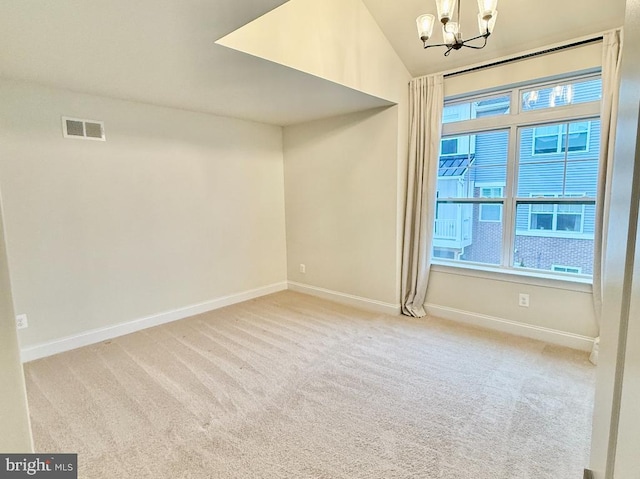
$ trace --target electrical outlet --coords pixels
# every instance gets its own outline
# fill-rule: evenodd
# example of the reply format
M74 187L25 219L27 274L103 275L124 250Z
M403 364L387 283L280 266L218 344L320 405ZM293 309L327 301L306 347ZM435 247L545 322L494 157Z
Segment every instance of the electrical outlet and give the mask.
M300 264L299 267L299 272L304 274L305 272L306 274L306 265L304 264Z
M519 296L519 301L518 303L520 307L529 307L530 301L530 299L529 294L524 293L520 293Z
M24 329L28 327L28 321L27 316L26 314L22 314L16 316L17 329Z

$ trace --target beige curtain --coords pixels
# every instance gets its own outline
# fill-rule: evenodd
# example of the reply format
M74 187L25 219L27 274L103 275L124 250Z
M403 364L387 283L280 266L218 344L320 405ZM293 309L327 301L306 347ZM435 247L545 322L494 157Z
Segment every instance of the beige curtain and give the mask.
M599 201L596 212L593 282L593 296L596 320L600 326L603 296L604 256L606 249L606 238L605 234L608 222L608 214L610 203L610 185L612 174L614 146L617 116L620 75L620 66L622 50L622 32L618 29L605 34L603 40L602 81L603 87L601 113L601 139L600 162L598 185L598 195ZM599 342L599 336L595 342L590 358L593 363L597 364Z
M431 260L440 142L442 111L444 98L443 81L442 75L431 75L412 80L410 84L410 137L408 167L407 194L406 198L402 268L401 300L403 314L416 317L426 316L424 305L426 296Z

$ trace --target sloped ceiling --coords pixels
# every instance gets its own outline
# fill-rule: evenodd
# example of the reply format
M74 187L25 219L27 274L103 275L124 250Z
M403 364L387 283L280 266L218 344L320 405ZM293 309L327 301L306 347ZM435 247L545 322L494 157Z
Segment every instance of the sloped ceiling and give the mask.
M420 14L431 13L437 16L435 0L362 0L377 21L382 30L411 74L417 76L450 70L506 56L622 26L624 21L625 0L499 0L497 24L487 46L482 50L465 49L453 52L445 59L443 47L424 50L417 34L415 20ZM478 9L476 0L461 0L461 21L463 37L469 38L478 35L477 17ZM441 27L437 25L430 43L440 43L442 39Z
M5 0L0 3L0 78L29 81L70 90L276 124L285 125L392 104L394 100L357 78L354 82L336 80L291 64L286 65L235 49L222 46L214 42L288 2L281 0L108 0ZM454 52L445 59L440 49L423 50L415 30L415 17L421 13L435 12L434 0L362 0L382 32L404 64L399 67L406 74L405 65L413 76L452 69L619 26L624 18L624 0L499 0L499 22L486 50ZM473 35L477 25L475 0L462 0L463 33ZM332 40L332 31L348 29L350 22L337 18L334 27L313 38L316 43L322 38ZM362 51L358 58L344 60L346 68L359 72L348 63L376 55L377 47ZM275 30L280 42L299 42L301 37ZM313 18L300 19L309 30L314 28ZM323 0L291 0L310 5ZM437 32L432 40L437 41L442 33Z
M0 77L29 81L70 90L282 125L290 124L370 108L390 105L390 102L306 73L217 45L215 41L286 2L282 0L111 0L107 1L87 0L6 0L0 3Z

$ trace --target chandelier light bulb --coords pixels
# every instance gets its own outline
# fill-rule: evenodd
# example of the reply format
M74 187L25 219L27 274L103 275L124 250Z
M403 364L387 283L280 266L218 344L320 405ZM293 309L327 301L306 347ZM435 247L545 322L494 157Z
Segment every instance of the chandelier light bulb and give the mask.
M497 0L478 0L478 5L479 13L486 21L493 17L497 8Z
M447 24L442 26L443 32L444 43L448 45L452 45L456 44L458 39L460 35L459 28L459 24L456 22L448 22Z
M444 24L448 22L453 18L456 2L455 0L436 0L437 11L439 20Z
M486 46L488 38L492 33L495 27L497 16L497 6L498 0L477 0L479 9L478 22L479 34L470 38L464 39L461 32L462 28L460 22L462 0L435 0L437 11L437 17L442 25L443 43L435 44L428 44L428 41L432 36L436 18L433 14L421 14L416 20L419 37L423 44L424 49L435 47L445 47L444 55L448 56L453 50L459 50L465 48L479 50Z
M492 34L496 23L498 12L494 11L490 19L485 19L481 12L478 15L478 23L480 35Z
M426 14L419 16L416 20L419 37L424 43L432 36L435 20L435 16L431 14Z

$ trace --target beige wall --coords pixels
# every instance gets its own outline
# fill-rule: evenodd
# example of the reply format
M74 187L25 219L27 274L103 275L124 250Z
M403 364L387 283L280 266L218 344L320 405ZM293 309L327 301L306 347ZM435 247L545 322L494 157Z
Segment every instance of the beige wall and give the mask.
M397 303L396 234L397 215L398 121L398 107L380 109L284 128L284 138L288 279L292 281L388 303ZM306 274L299 273L299 263L306 264Z
M5 244L5 240L2 210L2 205L0 200L0 386L0 451L7 453L28 453L33 451L24 378L20 356L12 298Z
M196 304L286 280L282 128L259 124L3 81L0 85L0 183L4 197L6 233L16 312L28 314L29 328L19 333L23 347ZM62 138L61 115L105 121L107 142Z
M366 7L360 0L292 0L221 39L216 43L306 72L348 87L397 103L402 100L403 90L398 88L398 84L407 81L408 72Z

